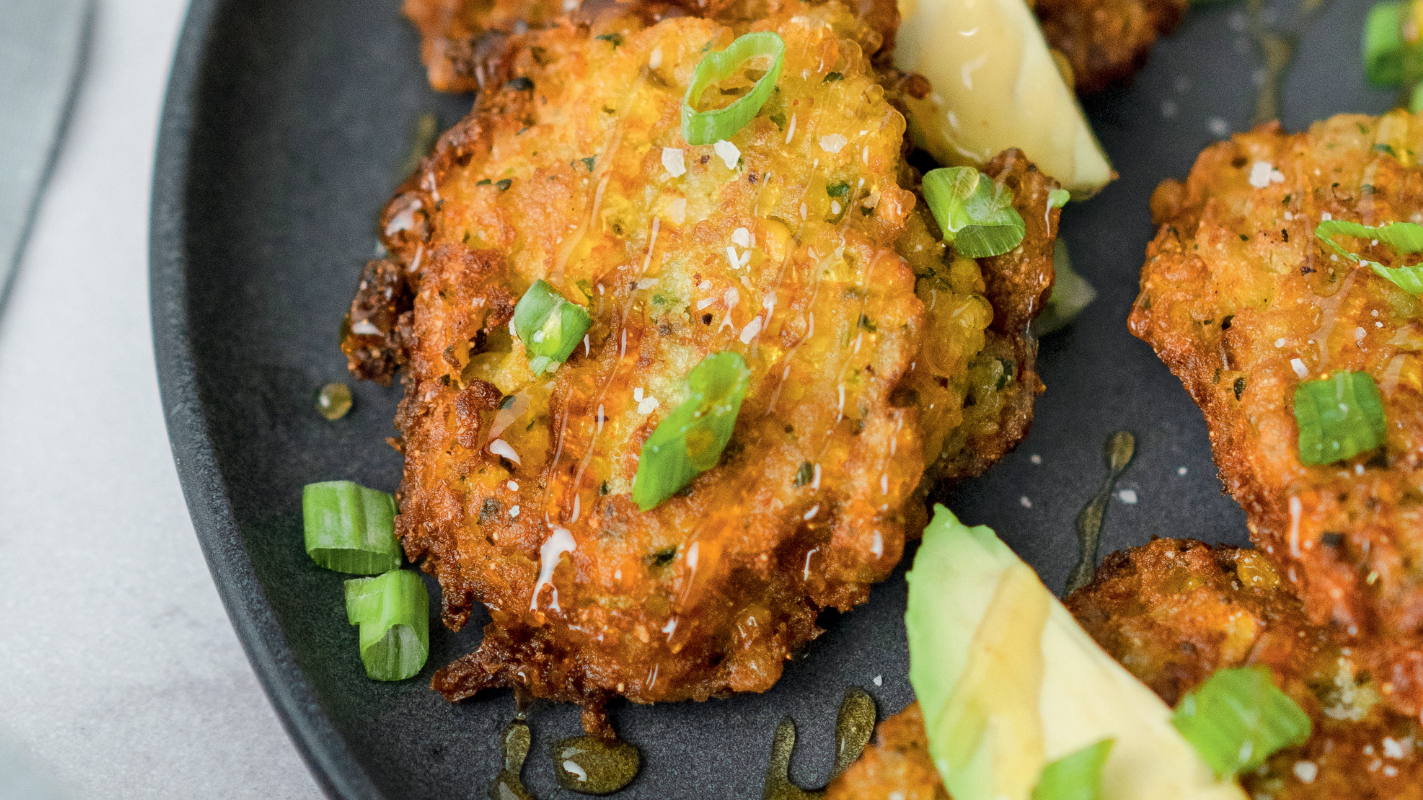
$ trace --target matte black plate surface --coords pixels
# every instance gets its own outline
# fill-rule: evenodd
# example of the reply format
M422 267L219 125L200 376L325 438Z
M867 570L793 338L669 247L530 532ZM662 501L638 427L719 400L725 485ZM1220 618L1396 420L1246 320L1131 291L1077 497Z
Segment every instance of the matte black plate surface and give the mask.
M427 687L430 672L477 645L481 618L455 636L432 622L432 655L420 678L393 686L366 680L358 658L356 630L345 623L340 576L314 567L302 550L300 486L343 477L391 491L399 482L401 459L386 445L399 390L354 384L355 411L330 423L313 410L318 386L347 378L336 335L362 265L375 248L374 222L408 154L418 114L435 111L443 128L461 117L470 100L435 95L424 85L414 30L398 15L398 0L195 0L174 65L159 147L152 222L152 302L160 378L172 445L199 537L229 613L258 674L301 751L330 794L345 798L482 798L500 762L496 736L515 711L509 693L491 692L460 705L448 705ZM1169 535L1244 543L1243 514L1220 490L1200 413L1147 346L1130 337L1125 323L1151 228L1147 198L1160 179L1185 176L1200 148L1251 120L1260 64L1243 2L1198 7L1177 35L1161 43L1135 84L1092 101L1088 110L1122 177L1093 201L1068 207L1062 225L1076 265L1101 295L1072 328L1044 339L1039 363L1047 386L1030 439L990 474L957 490L949 500L965 521L990 524L1057 589L1078 555L1072 519L1103 481L1103 442L1117 429L1135 432L1138 453L1109 509L1102 553ZM775 725L786 715L795 718L801 733L792 774L803 786L819 785L829 769L835 709L847 685L865 686L886 716L911 701L902 618L905 596L902 567L861 610L823 618L826 631L765 695L696 704L614 707L616 727L644 753L644 770L621 798L758 798ZM1283 122L1292 130L1339 111L1382 112L1394 96L1365 86L1358 50L1366 0L1333 0L1301 39L1300 56L1285 85ZM536 737L524 780L540 798L558 797L548 744L579 731L576 708L539 705L532 717ZM1298 0L1278 0L1268 17L1285 27Z

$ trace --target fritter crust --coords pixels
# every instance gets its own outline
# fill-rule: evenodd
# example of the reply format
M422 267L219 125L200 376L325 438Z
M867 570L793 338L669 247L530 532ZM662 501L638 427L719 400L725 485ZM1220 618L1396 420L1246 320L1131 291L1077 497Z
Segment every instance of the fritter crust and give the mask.
M947 259L912 191L915 177L902 158L904 118L889 105L864 52L874 33L842 6L797 6L750 26L680 16L649 25L642 16L614 15L510 37L473 113L448 133L383 214L384 242L414 292L414 308L389 319L382 290L364 288L355 300L346 348L354 372L382 378L390 361L404 365L405 396L397 420L407 461L396 528L409 556L440 579L445 624L458 629L477 599L493 617L479 650L438 672L433 685L454 700L491 686L518 686L536 696L583 703L587 727L600 729L600 704L613 693L641 702L693 699L772 686L788 656L816 636L818 611L863 603L871 584L886 577L924 521L921 484L928 464L917 397L904 386L930 340L959 354L944 383L982 396L998 409L971 441L1008 442L1020 430L1023 403L1037 388L1026 327L1047 281L1039 255L1051 250L1058 212L1046 210L1046 193L1057 185L1012 153L998 167L1033 224L1021 252L984 263ZM681 399L682 379L706 353L740 351L753 380L722 463L650 513L639 512L629 496L642 442ZM734 149L686 146L678 124L682 95L701 54L752 28L776 30L788 46L778 91L756 119L731 138ZM538 278L588 309L594 323L582 347L551 377L535 378L508 327L517 298ZM914 294L922 276L949 276L933 292L930 314ZM998 350L979 390L959 374ZM985 292L1003 301L1002 331L985 332L994 316ZM382 286L378 264L362 286Z
M1112 656L1172 705L1221 667L1268 665L1278 684L1312 717L1313 735L1304 745L1276 753L1262 768L1241 778L1249 796L1289 800L1340 798L1423 798L1423 760L1418 752L1418 720L1396 713L1380 702L1376 686L1330 629L1313 625L1270 559L1257 551L1210 547L1197 541L1158 539L1148 545L1108 556L1092 583L1067 599L1066 604L1086 630ZM928 756L922 716L916 705L883 723L875 745L830 788L829 800L905 797L947 797Z
M1142 68L1157 38L1171 33L1183 19L1190 0L1037 0L1034 8L1049 44L1065 56L1073 71L1075 87L1079 94L1090 95L1132 77Z
M521 27L543 28L566 14L563 0L404 0L403 12L421 34L421 58L427 69L428 79L434 90L445 92L467 92L482 89L486 76L485 67L490 55L501 50L508 35Z
M1387 700L1405 714L1423 711L1423 490L1423 332L1420 300L1368 270L1331 254L1313 234L1318 221L1331 217L1370 224L1423 218L1423 174L1413 155L1423 150L1423 123L1402 111L1379 118L1343 116L1314 125L1306 134L1286 135L1273 123L1211 147L1202 153L1185 184L1167 181L1153 195L1153 213L1160 227L1149 249L1130 323L1133 333L1150 343L1203 409L1223 482L1248 515L1253 540L1282 562L1287 578L1298 585L1312 620L1335 625L1375 676ZM1299 459L1292 397L1297 385L1337 370L1364 370L1377 381L1388 420L1387 444L1379 451L1330 466L1306 466ZM1369 258L1391 263L1392 255L1364 243Z
M1089 95L1134 76L1141 68L1157 38L1171 33L1183 18L1190 0L1038 0L1035 9L1049 44L1066 58L1073 71L1078 93ZM423 58L432 87L441 92L475 92L484 86L488 55L509 34L523 29L547 27L564 16L596 15L610 3L604 0L404 0L404 12L421 33ZM702 16L727 22L749 21L779 13L787 7L786 0L659 0L645 4L652 20L675 14ZM864 50L871 56L890 52L900 19L895 0L856 0L847 4L877 37Z
M1312 718L1313 734L1306 744L1277 753L1262 768L1240 780L1250 796L1291 800L1307 798L1415 798L1423 796L1423 761L1414 750L1419 724L1379 703L1377 685L1351 656L1351 649L1328 628L1311 624L1303 607L1270 559L1259 551L1211 547L1192 540L1156 540L1146 546L1113 554L1101 566L1092 584L1067 599L1069 609L1105 650L1172 705L1221 667L1268 665L1278 685Z
M404 12L422 34L422 56L432 88L445 92L472 92L485 87L491 54L502 48L511 32L549 27L564 19L582 23L606 15L610 9L637 14L648 24L667 18L687 15L704 17L728 24L747 23L778 14L803 3L798 0L640 0L634 3L620 3L616 0L422 0L405 0ZM864 24L856 33L867 56L890 50L900 19L896 0L853 0L844 3Z
M979 260L983 282L946 293L944 270L921 276L915 291L926 307L927 327L931 332L904 385L916 395L925 434L925 449L931 460L928 480L937 484L951 483L979 475L1017 445L1029 432L1035 398L1045 389L1036 372L1037 342L1030 325L1045 306L1053 284L1053 254L1060 210L1048 208L1048 194L1060 185L1037 169L1019 149L1000 153L983 171L1014 192L1014 203L1026 225L1025 239L1017 248L1001 256ZM968 273L973 262L960 258L950 267L947 288L953 289L955 267ZM900 243L900 253L908 253L920 244L912 234ZM991 315L991 326L974 336L984 314Z

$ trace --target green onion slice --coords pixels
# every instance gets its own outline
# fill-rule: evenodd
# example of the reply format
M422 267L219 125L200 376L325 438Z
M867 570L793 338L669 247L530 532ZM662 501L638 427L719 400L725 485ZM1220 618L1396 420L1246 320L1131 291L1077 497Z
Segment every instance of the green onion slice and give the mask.
M706 145L730 138L753 119L771 96L782 70L785 48L784 40L774 32L756 32L742 35L723 51L707 54L698 64L681 106L681 124L684 137L689 145ZM762 57L771 59L770 67L755 83L749 92L723 108L706 111L696 111L694 105L709 86L732 77L745 62Z
M405 680L418 674L427 659L429 647L429 597L423 581L416 572L396 569L377 577L352 579L345 582L345 597L349 624L359 625L361 658L369 678L385 681Z
M305 485L302 495L305 550L319 566L343 573L363 575L376 575L401 566L401 550L394 534L395 501L391 495L346 481L331 481Z
M742 402L749 388L750 372L741 356L731 351L707 356L692 370L687 379L688 397L660 423L643 445L632 494L634 500L642 511L650 510L687 485L697 476L715 466L732 435Z
M1257 666L1219 670L1205 683L1182 699L1173 715L1173 724L1220 777L1230 777L1256 768L1277 751L1307 741L1311 731L1311 720L1291 698L1275 686L1268 668Z
M1303 382L1296 387L1294 398L1294 413L1298 424L1300 459L1304 464L1323 465L1350 458L1381 446L1386 438L1386 419L1378 389L1372 377L1364 372L1338 371L1326 379Z
M1385 87L1397 86L1404 81L1404 42L1402 36L1402 25L1405 13L1405 2L1382 2L1374 5L1369 11L1364 28L1362 49L1367 78L1374 86Z
M1032 792L1032 800L1101 800L1103 771L1114 740L1108 738L1049 763L1044 769L1037 785Z
M567 300L545 281L537 280L516 304L514 315L514 326L516 334L523 343L530 367L535 375L554 370L569 357L591 326L591 317L582 307Z
M1423 294L1423 265L1406 265L1391 267L1366 259L1338 244L1334 237L1341 235L1377 241L1390 247L1401 256L1423 252L1423 225L1410 222L1396 222L1374 227L1341 220L1325 220L1318 225L1315 232L1317 237L1336 252L1356 263L1369 266L1375 273L1414 295Z
M1065 207L1070 199L1070 192L1065 189L1054 189L1049 192L1048 197L1048 209Z
M1025 234L1025 223L1013 205L1013 192L969 166L934 169L923 176L923 192L930 208L944 235L945 242L950 243L959 254L972 258L997 256L1010 251L1020 244Z

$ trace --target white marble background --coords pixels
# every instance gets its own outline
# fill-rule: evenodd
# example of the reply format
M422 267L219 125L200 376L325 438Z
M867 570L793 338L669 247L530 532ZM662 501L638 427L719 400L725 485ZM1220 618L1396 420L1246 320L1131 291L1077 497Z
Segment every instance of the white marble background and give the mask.
M89 62L64 142L7 306L0 310L0 738L8 741L73 798L315 798L321 796L262 693L223 611L189 521L171 458L157 390L148 312L147 255L149 192L157 126L169 65L186 4L180 0L99 0Z

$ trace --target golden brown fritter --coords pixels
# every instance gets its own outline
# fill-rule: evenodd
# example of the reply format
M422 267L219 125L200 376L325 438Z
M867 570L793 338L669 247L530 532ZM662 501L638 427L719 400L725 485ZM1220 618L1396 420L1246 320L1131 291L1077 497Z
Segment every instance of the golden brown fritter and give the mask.
M914 397L920 411L930 465L928 480L954 482L981 474L1027 436L1036 397L1044 388L1036 372L1037 343L1029 325L1045 307L1053 282L1053 255L1058 218L1057 212L1047 212L1047 195L1060 184L1042 173L1017 149L999 154L983 171L1014 191L1014 203L1026 225L1024 241L1009 254L980 260L982 282L965 283L962 276L975 273L973 260L958 258L950 261L948 270L941 269L942 259L915 259L916 247L930 248L939 234L931 216L920 211L931 233L920 233L913 224L897 249L914 264L928 264L935 272L921 273L916 292L926 310L926 327L930 332L905 381L903 392ZM982 330L983 323L991 318L991 326Z
M1303 746L1282 751L1241 781L1249 796L1293 800L1308 798L1423 798L1423 759L1413 748L1420 732L1417 720L1397 713L1378 701L1377 685L1351 656L1351 651L1330 629L1311 624L1301 604L1269 558L1258 551L1211 547L1191 540L1155 540L1146 546L1113 554L1103 564L1092 583L1065 601L1076 617L1105 650L1171 704L1221 668L1255 665L1269 666L1276 682L1312 719L1313 735Z
M1306 744L1280 752L1241 781L1249 796L1289 800L1337 798L1423 798L1423 754L1419 754L1419 723L1380 704L1376 686L1329 629L1313 625L1271 561L1257 551L1211 547L1195 541L1158 539L1145 546L1109 555L1092 582L1065 602L1083 626L1105 650L1171 705L1219 669L1258 664L1270 667L1276 681L1312 718L1313 734ZM867 754L830 787L829 800L882 800L902 791L904 797L947 797L928 756L922 717L916 705L881 725L881 733Z
M421 34L421 58L427 69L428 79L434 90L446 92L476 91L483 87L487 59L503 47L506 35L522 27L543 28L567 13L563 0L404 0L403 11Z
M1247 513L1254 542L1280 560L1289 580L1298 585L1312 620L1337 626L1380 682L1386 699L1405 714L1423 711L1423 478L1423 303L1391 282L1332 253L1313 234L1318 222L1329 217L1371 224L1423 219L1423 174L1413 154L1423 150L1423 121L1400 111L1383 117L1340 116L1292 136L1270 124L1204 150L1185 184L1167 181L1151 200L1159 234L1149 248L1131 324L1132 332L1152 345L1204 411L1222 480ZM1292 397L1298 384L1340 370L1367 371L1379 386L1388 423L1385 447L1342 463L1315 467L1300 463ZM1392 263L1393 256L1364 241L1367 257Z
M1141 69L1156 39L1173 31L1183 18L1190 0L1037 0L1035 9L1050 45L1064 56L1072 68L1077 91L1086 96L1129 78ZM404 13L417 26L422 38L422 55L432 87L443 92L464 92L482 89L488 55L508 33L521 29L547 27L563 16L594 13L609 3L605 1L583 3L579 0L405 0ZM678 6L677 12L734 22L753 20L780 12L786 0L661 0L643 5L663 7L652 12L657 18L667 13L667 6ZM893 0L857 0L847 5L880 36L879 42L866 50L867 54L890 51L899 21L898 3Z
M509 33L551 26L560 20L586 21L603 15L611 8L641 15L647 23L676 16L690 15L716 19L727 24L747 23L777 14L798 4L799 0L640 0L624 3L614 0L462 0L404 0L404 13L418 28L422 39L422 56L432 88L446 92L472 92L485 87L491 55L503 47ZM867 28L859 34L868 56L890 48L900 20L896 0L853 0L842 4L854 11Z
M649 25L642 16L611 16L510 37L472 114L447 134L386 210L382 223L391 260L366 268L343 345L356 375L389 380L392 364L403 364L406 396L397 419L406 460L397 529L408 554L441 580L445 624L458 629L479 600L493 617L479 650L438 672L434 686L455 700L489 686L519 686L536 696L583 703L593 729L603 700L614 693L642 702L694 699L771 687L788 656L818 634L818 611L860 604L925 523L920 481L940 451L925 451L921 403L905 375L922 375L937 386L931 400L961 408L970 394L987 407L964 439L974 447L1005 449L1021 432L1037 385L1027 325L1051 283L1050 253L1058 215L1045 204L1054 183L1011 152L996 163L1031 227L1020 251L979 263L949 257L913 192L914 174L903 160L904 119L889 103L865 55L879 36L838 4L797 6L750 26L682 16ZM677 495L645 514L629 498L642 443L683 397L683 378L707 353L740 352L752 371L750 388L722 462ZM749 29L778 31L788 46L776 92L753 122L717 146L687 146L678 122L682 98L698 60ZM537 278L586 308L594 322L584 343L553 376L534 376L509 324L515 302ZM413 287L414 311L392 313L391 269ZM954 357L920 358L929 342ZM746 90L752 77L744 75L721 90ZM984 295L1002 301L1001 321Z
M1190 0L1036 0L1034 8L1050 46L1065 56L1072 68L1076 91L1083 95L1091 94L1132 77L1142 68L1157 38L1171 33L1183 19Z

